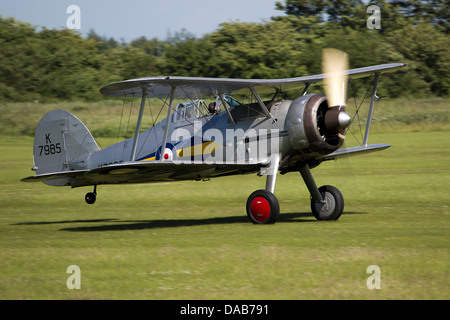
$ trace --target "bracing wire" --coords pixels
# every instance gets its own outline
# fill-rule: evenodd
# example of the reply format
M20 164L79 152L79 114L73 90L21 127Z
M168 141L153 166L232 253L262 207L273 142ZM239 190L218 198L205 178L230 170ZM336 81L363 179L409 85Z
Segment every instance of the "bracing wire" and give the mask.
M158 119L160 116L162 111L167 103L167 98L168 100L170 96L170 92L169 95L164 99L163 99L158 96L157 95L158 100L159 98L163 103L156 117L156 119L153 118L153 114L151 109L151 105L148 96L147 99L147 103L149 104L150 112L152 119L152 127L148 131L143 143L142 143L140 148L136 155L138 155L140 154L148 139L150 135L153 130L155 131L155 136L157 144L158 144L158 141L157 130L154 130L155 124L157 123Z
M356 111L354 116L353 117L349 126L346 130L345 134L348 132L350 132L357 142L360 144L359 140L352 131L351 129L351 125L354 121L356 117L358 121L358 125L361 137L361 140L363 140L362 128L359 115L359 112L364 102L371 87L369 85L364 96L359 106L357 106L356 99L356 95L360 88L367 83L367 81L372 77L367 77L363 82L358 88L354 91L353 98L355 105Z

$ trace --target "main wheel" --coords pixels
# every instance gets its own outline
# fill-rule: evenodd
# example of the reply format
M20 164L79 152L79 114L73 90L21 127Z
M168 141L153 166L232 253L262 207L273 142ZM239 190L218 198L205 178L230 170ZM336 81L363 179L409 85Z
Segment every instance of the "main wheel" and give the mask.
M86 203L91 204L95 203L96 199L96 194L92 192L90 192L85 195L85 199Z
M255 224L271 224L275 223L279 215L279 204L277 199L274 194L268 191L264 190L257 190L250 195L247 201L246 208L249 219Z
M340 191L336 188L332 186L326 185L319 188L319 191L325 201L324 203L316 202L313 200L311 200L311 209L314 216L317 220L338 220L342 213L344 208L344 200L342 195Z

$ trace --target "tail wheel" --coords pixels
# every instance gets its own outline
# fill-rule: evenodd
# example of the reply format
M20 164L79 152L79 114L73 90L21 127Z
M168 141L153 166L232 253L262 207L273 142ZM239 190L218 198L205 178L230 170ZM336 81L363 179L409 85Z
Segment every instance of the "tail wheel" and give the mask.
M90 204L94 204L96 200L97 190L97 185L94 185L94 189L93 192L90 192L85 195L85 199L86 203Z
M271 224L275 223L279 215L279 204L277 199L274 194L268 191L264 190L257 190L250 195L247 201L246 208L249 219L255 224Z
M92 192L90 192L85 195L85 199L86 203L90 204L94 204L96 200L96 194Z
M316 202L313 200L311 200L311 209L314 216L317 220L338 220L342 213L344 208L344 200L342 195L340 191L336 188L332 186L326 185L319 188L319 192L324 200L324 202Z

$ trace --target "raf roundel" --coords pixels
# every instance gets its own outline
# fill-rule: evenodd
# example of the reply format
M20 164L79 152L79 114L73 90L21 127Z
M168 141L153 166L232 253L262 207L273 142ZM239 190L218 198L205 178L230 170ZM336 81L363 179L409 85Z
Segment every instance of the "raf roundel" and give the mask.
M171 149L167 148L165 148L163 158L165 160L172 160L173 158L173 153Z

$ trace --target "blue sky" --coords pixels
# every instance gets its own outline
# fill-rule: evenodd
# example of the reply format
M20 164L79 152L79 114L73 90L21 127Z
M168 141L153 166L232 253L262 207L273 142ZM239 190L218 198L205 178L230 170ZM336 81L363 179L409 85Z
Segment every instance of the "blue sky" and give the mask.
M189 32L199 37L212 32L223 22L255 22L268 21L273 16L284 15L281 11L275 10L275 0L126 0L122 1L98 0L2 0L0 6L0 16L5 17L12 17L22 21L28 22L35 26L60 29L66 27L66 22L70 15L66 11L70 5L76 5L80 7L81 34L86 34L93 28L100 36L112 37L118 40L124 39L127 43L143 35L149 39L156 37L165 40L169 32L174 33L184 28Z

